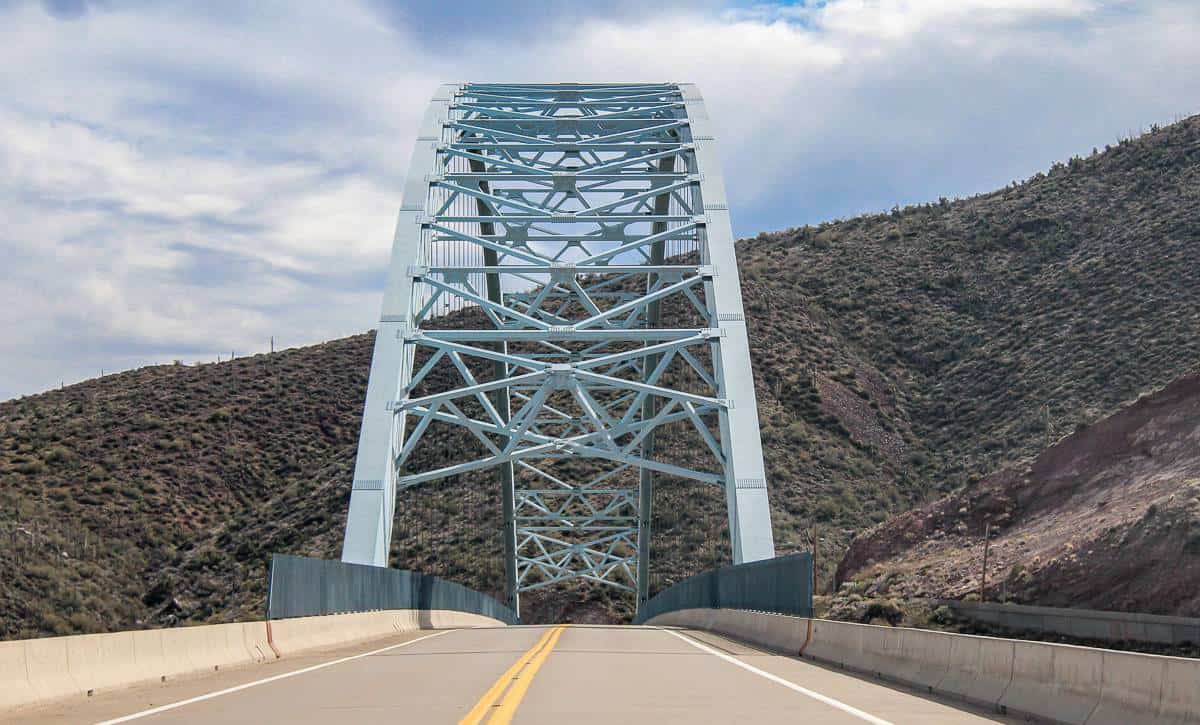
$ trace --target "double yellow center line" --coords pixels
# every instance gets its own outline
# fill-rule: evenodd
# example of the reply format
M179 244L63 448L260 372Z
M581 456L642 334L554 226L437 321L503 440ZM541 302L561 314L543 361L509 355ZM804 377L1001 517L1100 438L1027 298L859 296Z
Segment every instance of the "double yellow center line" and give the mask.
M500 676L469 712L459 721L459 725L478 725L485 722L489 725L506 725L511 722L518 706L529 688L533 679L566 629L565 624L549 628L536 643L518 658L516 662Z

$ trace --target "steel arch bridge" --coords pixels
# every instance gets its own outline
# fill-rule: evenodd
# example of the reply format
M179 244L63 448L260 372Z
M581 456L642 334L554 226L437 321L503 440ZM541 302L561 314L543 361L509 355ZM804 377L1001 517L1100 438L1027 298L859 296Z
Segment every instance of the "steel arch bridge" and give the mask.
M731 226L715 142L701 95L692 84L482 84L442 85L426 112L406 181L369 379L342 559L387 567L397 495L423 483L450 477L500 489L508 603L516 609L520 592L579 577L638 592L639 607L647 599L652 491L658 476L724 487L734 563L775 556L747 335ZM457 440L451 460L430 460L431 441Z

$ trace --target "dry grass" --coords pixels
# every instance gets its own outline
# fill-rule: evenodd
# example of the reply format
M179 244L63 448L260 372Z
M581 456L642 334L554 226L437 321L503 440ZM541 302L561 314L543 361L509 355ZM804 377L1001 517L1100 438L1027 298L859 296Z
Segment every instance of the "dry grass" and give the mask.
M837 553L857 531L1004 464L1026 459L1047 442L1172 379L1200 356L1200 227L1200 119L1194 118L991 194L760 236L739 246L778 543L781 551L804 548L803 530L814 521L822 525L821 580L828 582ZM244 618L262 612L265 558L273 551L320 556L338 554L371 348L369 333L312 347L214 365L146 368L0 404L0 633L8 637ZM500 576L495 537L496 506L480 482L456 481L403 510L397 525L397 561L496 592ZM655 587L725 559L721 492L665 482L656 498ZM629 615L631 601L604 591L569 589L529 598L534 616L610 619ZM445 455L462 440L446 435L426 455Z

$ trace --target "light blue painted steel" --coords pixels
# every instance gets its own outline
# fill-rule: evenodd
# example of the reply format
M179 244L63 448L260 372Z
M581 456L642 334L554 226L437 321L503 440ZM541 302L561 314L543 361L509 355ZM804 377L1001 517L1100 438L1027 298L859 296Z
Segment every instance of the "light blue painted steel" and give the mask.
M645 500L648 476L667 476L719 484L726 490L734 563L770 558L774 553L749 350L732 234L719 163L702 99L692 84L470 84L442 87L426 115L406 185L368 391L342 560L385 566L397 491L452 475L491 486L481 472L503 464L514 467L514 593L579 577L631 590L637 587L638 536L645 565L648 526L638 527L639 483ZM476 447L444 465L415 466L422 442L438 427L460 429ZM676 441L689 437L686 455L671 457L650 442L666 426Z
M378 324L358 446L342 558L344 562L387 566L395 508L396 470L393 452L398 441L404 440L406 416L393 416L390 410L399 390L404 388L412 364L414 348L406 342L406 334L415 329L413 311L414 279L406 267L421 256L422 225L429 186L422 172L409 171L392 246L391 258L380 319ZM410 164L410 169L429 169L435 165L441 125L457 87L443 84L438 90L425 113Z

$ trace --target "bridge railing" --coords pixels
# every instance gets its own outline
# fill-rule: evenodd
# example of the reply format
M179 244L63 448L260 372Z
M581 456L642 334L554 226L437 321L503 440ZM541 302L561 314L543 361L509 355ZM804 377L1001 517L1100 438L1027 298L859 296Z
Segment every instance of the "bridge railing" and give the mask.
M813 609L813 572L812 559L810 553L799 553L743 564L717 568L692 576L659 593L647 601L635 617L635 623L640 624L658 615L673 611L705 608L750 610L811 617Z
M273 554L269 577L267 617L273 619L380 610L445 610L474 613L512 624L520 623L516 613L492 597L457 583L418 572L288 555Z

